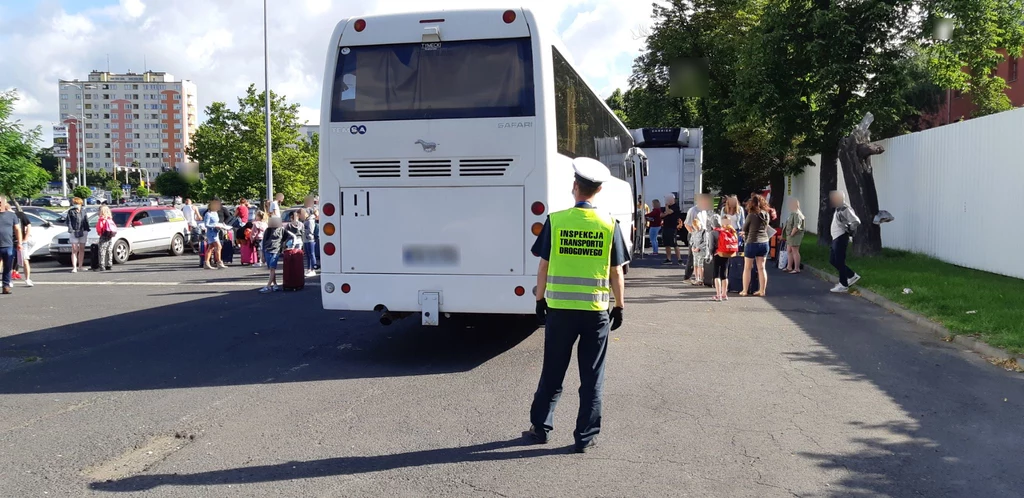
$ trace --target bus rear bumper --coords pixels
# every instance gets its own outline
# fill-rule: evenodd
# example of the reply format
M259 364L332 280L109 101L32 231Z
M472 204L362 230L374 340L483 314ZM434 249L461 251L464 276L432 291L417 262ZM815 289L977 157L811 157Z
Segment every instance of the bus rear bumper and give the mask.
M535 312L534 288L537 276L424 275L352 274L322 273L320 277L324 309L356 311L380 311L385 309L393 313L419 313L434 306L433 300L436 296L437 313L501 314L527 315Z

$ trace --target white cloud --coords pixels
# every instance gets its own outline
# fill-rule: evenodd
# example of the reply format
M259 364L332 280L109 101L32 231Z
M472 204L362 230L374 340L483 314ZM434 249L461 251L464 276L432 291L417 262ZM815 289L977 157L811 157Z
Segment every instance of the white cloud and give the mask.
M120 0L120 5L126 14L131 18L138 18L145 12L146 6L141 0Z
M0 89L18 87L23 99L15 112L27 125L43 125L45 131L58 118L57 79L86 78L90 70L106 70L108 53L113 72L160 70L197 83L201 108L216 100L233 104L251 82L263 89L263 3L250 0L178 0L171 2L119 0L119 4L70 14L58 8L40 8L45 0L36 0L39 4L22 10L21 18L0 18ZM299 104L302 119L318 123L326 43L339 20L363 14L425 10L421 0L304 0L300 2L269 2L271 87ZM633 38L631 30L639 24L650 25L648 4L618 0L521 0L551 29L566 24L562 37L580 71L601 95L625 84L631 68L622 55L636 55L643 42ZM497 0L440 0L431 4L431 9L505 5Z

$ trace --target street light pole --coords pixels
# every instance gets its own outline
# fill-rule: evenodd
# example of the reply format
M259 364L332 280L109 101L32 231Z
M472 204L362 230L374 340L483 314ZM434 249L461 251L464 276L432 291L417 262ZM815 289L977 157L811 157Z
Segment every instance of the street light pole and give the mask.
M264 51L265 73L265 118L266 134L265 138L266 142L266 191L267 199L273 199L273 176L271 134L270 102L269 75L269 61L267 19L267 1L264 0L263 4L264 24Z

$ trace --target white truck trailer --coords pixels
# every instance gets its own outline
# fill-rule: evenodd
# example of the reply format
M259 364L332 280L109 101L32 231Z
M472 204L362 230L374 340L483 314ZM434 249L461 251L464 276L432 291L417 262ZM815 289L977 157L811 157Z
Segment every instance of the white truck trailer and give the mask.
M643 184L643 203L650 205L655 198L664 201L665 196L674 195L679 201L680 209L685 211L695 204L695 194L702 192L702 128L646 128L630 130L636 146L642 148L647 158L648 172Z

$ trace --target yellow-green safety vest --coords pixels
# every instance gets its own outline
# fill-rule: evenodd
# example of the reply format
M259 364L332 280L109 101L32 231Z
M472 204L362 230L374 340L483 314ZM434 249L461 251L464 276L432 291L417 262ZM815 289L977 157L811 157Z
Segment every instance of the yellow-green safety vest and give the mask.
M608 309L611 293L609 277L610 260L615 221L609 214L602 214L592 209L573 208L550 214L551 247L545 295L549 308L570 310L601 311Z

